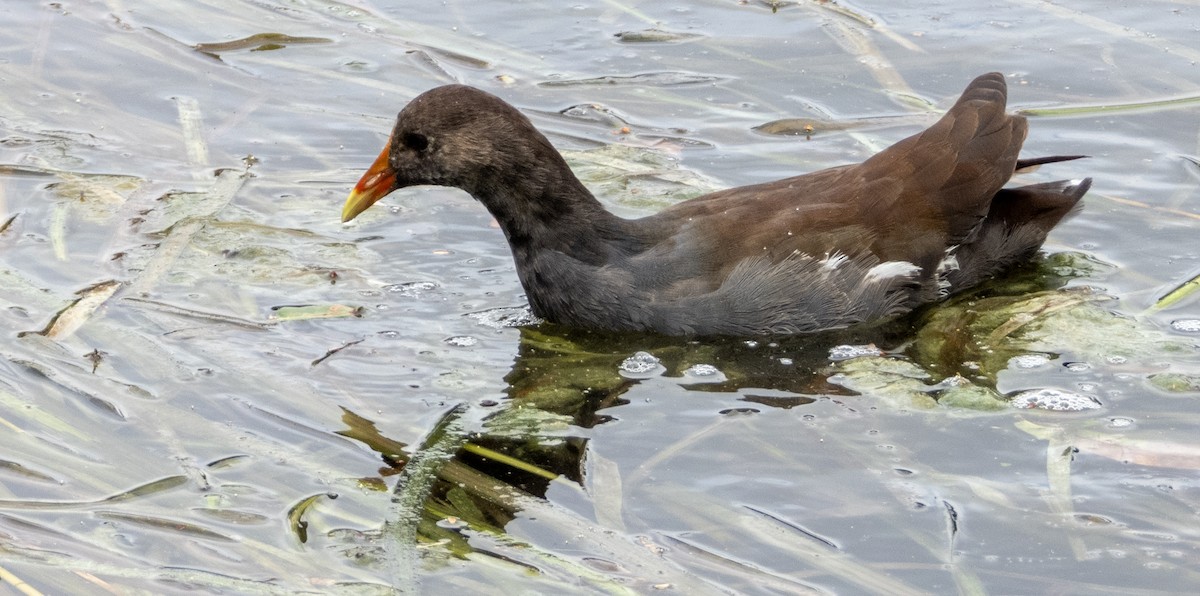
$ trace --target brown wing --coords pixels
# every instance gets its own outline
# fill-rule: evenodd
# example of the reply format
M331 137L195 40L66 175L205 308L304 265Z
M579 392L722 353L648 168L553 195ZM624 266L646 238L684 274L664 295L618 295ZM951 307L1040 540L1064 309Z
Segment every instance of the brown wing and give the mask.
M860 164L833 168L774 182L725 190L681 203L645 221L678 227L684 238L699 237L705 242L688 241L691 258L722 265L713 275L716 280L741 259L767 254L776 261L796 251L816 256L834 253L855 254L867 247L882 261L908 261L931 271L943 257L946 249L965 240L987 213L991 199L1013 173L1026 130L1025 119L1005 114L1006 90L1003 76L995 72L975 79L949 111L929 129L901 141ZM659 247L659 257L677 247Z
M966 240L986 215L993 197L1013 175L1027 130L1025 118L1006 114L1006 84L1000 73L990 73L973 80L952 108L936 123L926 131L903 140L856 167L865 181L863 215L880 234L873 248L885 260L906 260L925 266L938 261L943 250Z

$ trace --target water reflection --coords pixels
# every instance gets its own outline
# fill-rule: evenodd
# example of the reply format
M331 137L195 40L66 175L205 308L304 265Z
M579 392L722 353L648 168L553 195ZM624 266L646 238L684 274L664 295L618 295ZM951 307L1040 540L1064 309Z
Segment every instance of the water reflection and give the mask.
M477 425L464 425L465 403L447 410L435 431L418 447L384 437L366 416L346 410L342 434L368 446L382 458L381 478L400 474L393 493L413 496L411 486L427 486L420 501L421 521L415 529L423 539L444 544L454 552L474 552L466 530L500 533L535 499L548 499L552 488L566 482L581 490L598 490L589 474L589 429L624 417L621 407L667 389L735 396L744 406L718 407L717 415L753 414L765 408L791 409L828 401L851 401L856 393L869 393L857 407L884 407L897 410L938 408L980 413L1009 407L995 385L998 373L1007 368L1010 354L1029 352L1042 335L1017 332L1048 326L1056 317L1071 316L1074 307L1089 308L1104 296L1084 292L1055 290L1070 278L1096 274L1082 255L1062 255L1034 263L954 300L887 324L795 338L697 339L583 331L546 324L522 326L515 361L505 377L507 399L502 403L484 399L476 405L484 411ZM444 455L444 461L414 473L411 458L428 458L430 450ZM992 341L968 346L952 338L956 332ZM997 355L989 360L978 357L984 352Z

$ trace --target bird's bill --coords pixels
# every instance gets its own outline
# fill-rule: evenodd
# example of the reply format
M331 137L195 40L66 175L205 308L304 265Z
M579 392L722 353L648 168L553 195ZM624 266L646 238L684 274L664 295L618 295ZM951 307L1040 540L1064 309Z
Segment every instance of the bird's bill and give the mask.
M348 222L389 193L393 189L395 182L395 173L389 165L389 153L391 144L390 139L378 157L357 183L345 202L342 213L342 222Z

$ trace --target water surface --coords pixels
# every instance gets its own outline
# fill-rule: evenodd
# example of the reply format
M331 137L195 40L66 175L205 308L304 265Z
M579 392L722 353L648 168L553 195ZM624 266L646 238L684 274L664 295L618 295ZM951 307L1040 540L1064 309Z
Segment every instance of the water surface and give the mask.
M0 568L4 581L51 594L112 590L337 591L655 591L775 593L1175 593L1199 586L1199 305L1195 292L1163 300L1200 273L1199 9L1187 3L903 2L603 2L547 3L210 1L29 3L3 8L0 117L0 315L7 338L0 352ZM1027 155L1087 153L1091 159L1043 168L1025 181L1095 177L1084 209L1050 235L1049 258L965 299L884 329L774 341L708 341L580 334L557 328L494 326L497 313L520 319L525 303L502 235L482 207L457 190L424 188L399 191L346 227L337 222L345 193L382 147L396 111L417 92L458 81L495 92L531 115L612 210L634 217L706 189L758 182L861 159L930 123L972 77L993 69L1007 74L1012 109L1069 109L1031 117ZM1015 409L1007 401L1026 390L1068 391L1095 408L1074 412ZM754 128L786 117L811 119L813 135L769 135ZM842 360L829 350L848 344L881 355ZM636 373L621 364L640 351L658 360Z

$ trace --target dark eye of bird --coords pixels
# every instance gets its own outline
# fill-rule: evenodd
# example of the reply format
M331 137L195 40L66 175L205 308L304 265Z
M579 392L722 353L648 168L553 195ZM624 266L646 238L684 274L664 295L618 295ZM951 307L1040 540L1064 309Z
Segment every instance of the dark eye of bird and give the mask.
M423 151L428 147L428 138L424 135L413 132L407 132L403 134L402 139L403 144L408 148L418 152Z

